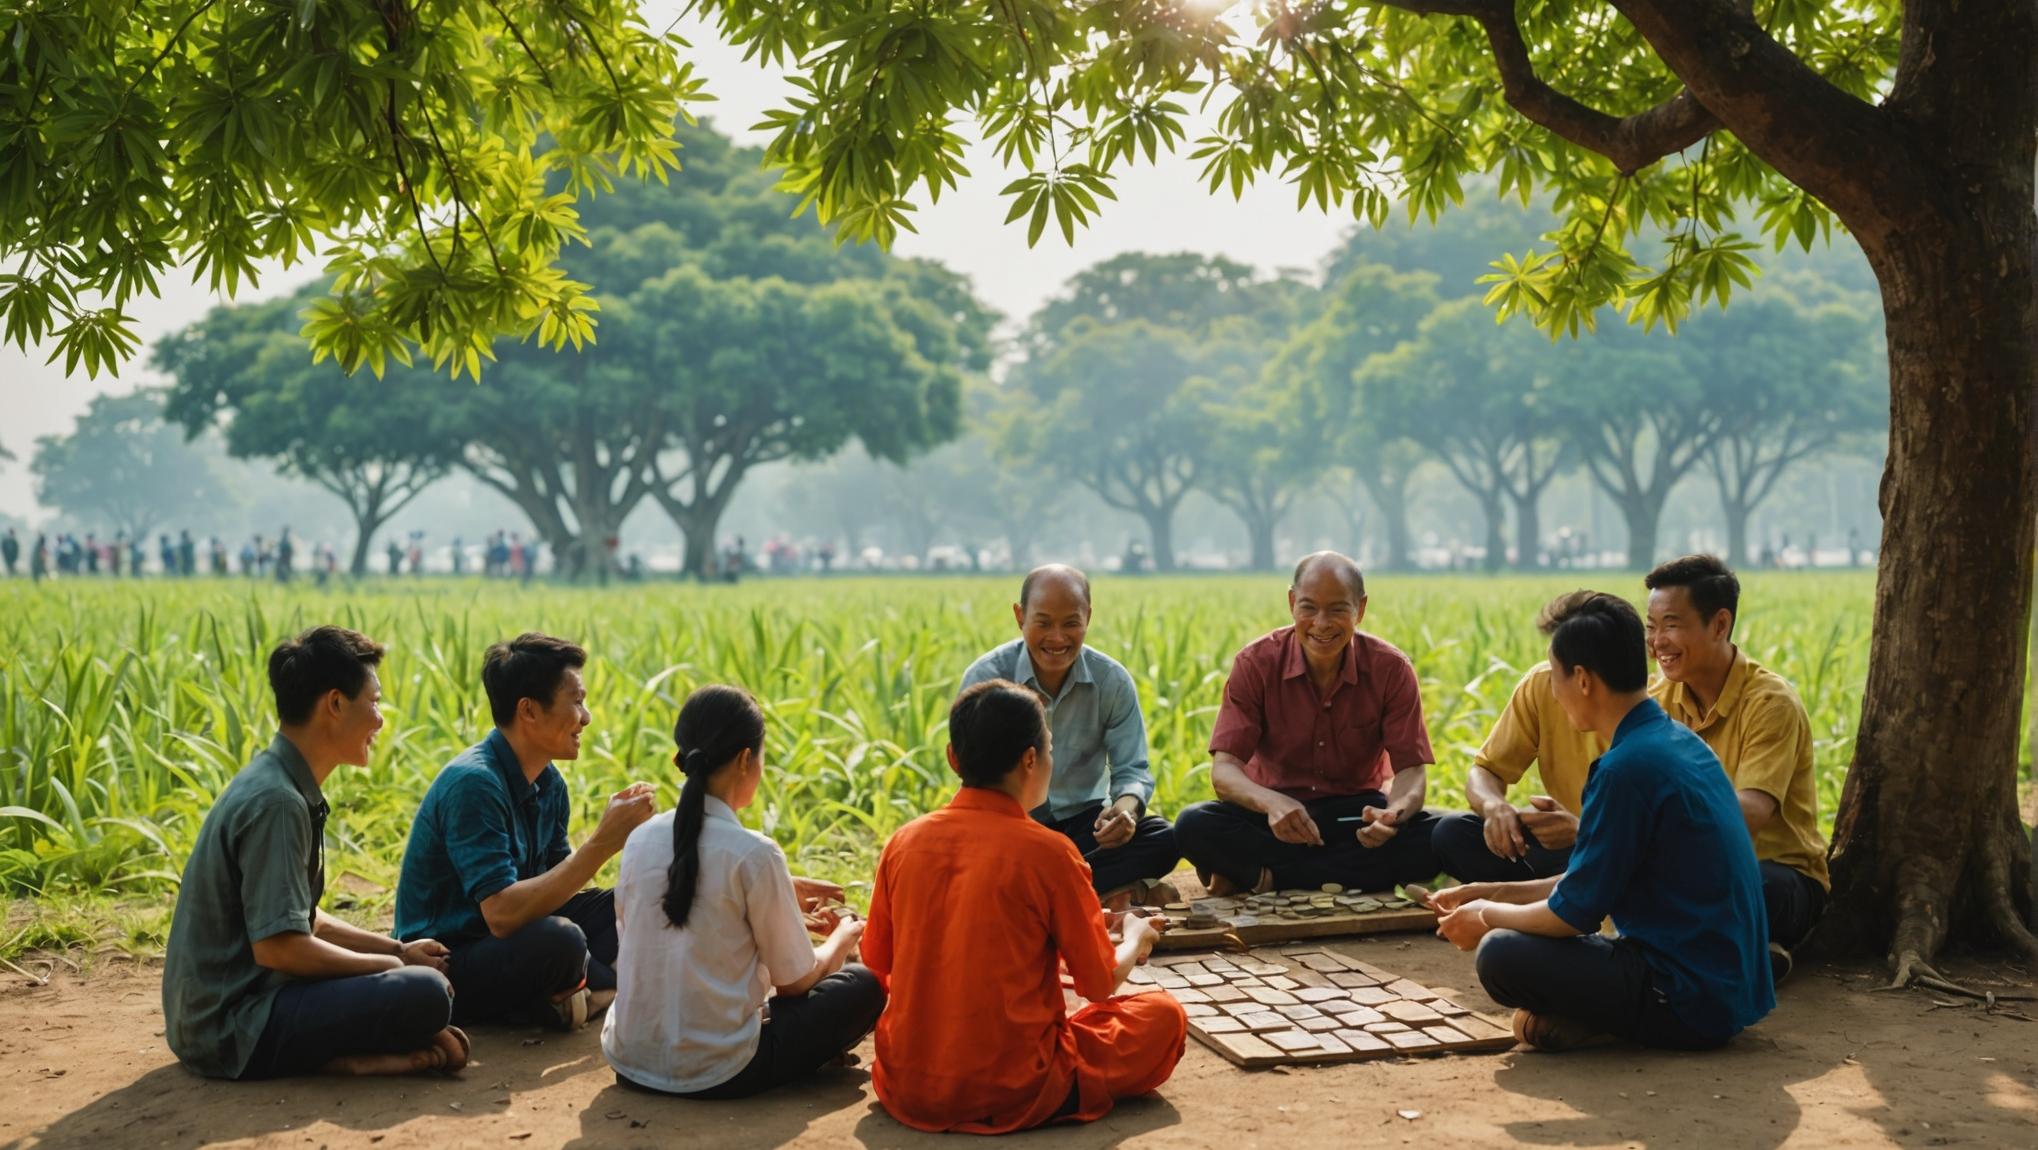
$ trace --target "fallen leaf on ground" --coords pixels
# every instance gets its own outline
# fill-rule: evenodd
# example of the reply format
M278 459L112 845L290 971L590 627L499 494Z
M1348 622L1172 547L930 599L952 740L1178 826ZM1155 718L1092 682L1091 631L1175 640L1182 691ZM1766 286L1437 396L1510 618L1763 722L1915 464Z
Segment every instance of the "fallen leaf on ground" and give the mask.
M1397 1117L1410 1121L1416 1120L1422 1117L1422 1111L1414 1109L1401 1109L1396 1111Z

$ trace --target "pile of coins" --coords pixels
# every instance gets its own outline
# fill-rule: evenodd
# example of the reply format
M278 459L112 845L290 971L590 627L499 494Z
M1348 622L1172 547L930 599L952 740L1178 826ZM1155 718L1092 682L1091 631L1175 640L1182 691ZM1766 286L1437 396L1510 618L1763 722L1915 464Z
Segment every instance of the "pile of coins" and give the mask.
M1380 896L1349 893L1339 884L1330 883L1315 891L1295 889L1253 894L1242 897L1209 898L1183 903L1170 903L1160 909L1175 927L1193 930L1252 926L1267 921L1296 921L1341 914L1362 914L1413 907L1413 901L1397 895Z

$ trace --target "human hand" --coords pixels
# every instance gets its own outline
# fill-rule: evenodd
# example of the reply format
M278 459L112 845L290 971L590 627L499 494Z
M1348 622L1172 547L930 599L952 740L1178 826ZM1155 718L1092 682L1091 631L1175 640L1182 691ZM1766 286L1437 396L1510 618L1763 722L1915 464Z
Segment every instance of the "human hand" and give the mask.
M630 833L656 814L655 790L649 783L635 783L611 796L592 838L611 853L619 852Z
M401 943L396 957L403 966L425 966L445 974L450 953L450 949L433 939L419 939L406 943Z
M860 940L865 931L866 925L865 920L846 915L839 918L829 936L829 945L835 948L844 961L853 961L858 957Z
M1482 899L1473 899L1439 918L1436 934L1463 950L1472 950L1491 929L1484 916L1484 910L1490 904Z
M1322 846L1321 832L1301 802L1275 792L1266 802L1264 809L1272 833L1281 841L1292 844Z
M1123 916L1121 922L1122 941L1132 941L1135 948L1135 962L1144 963L1150 955L1165 924L1165 918L1152 918L1128 913Z
M1113 849L1130 842L1137 828L1137 817L1131 809L1113 804L1101 812L1093 827L1096 846L1102 849Z
M1436 890L1431 893L1430 902L1431 907L1441 913L1452 911L1471 901L1493 901L1496 883L1468 883Z
M1490 852L1497 857L1511 861L1518 861L1525 856L1527 841L1520 812L1506 802L1494 802L1483 816L1483 828L1484 840Z
M1535 838L1538 844L1548 850L1565 850L1575 845L1578 826L1578 817L1564 809L1551 797L1544 795L1531 796L1531 809L1519 813L1519 820Z
M1392 808L1368 807L1362 813L1362 824L1357 832L1357 839L1361 846L1370 849L1383 846L1398 833L1398 824L1403 816Z

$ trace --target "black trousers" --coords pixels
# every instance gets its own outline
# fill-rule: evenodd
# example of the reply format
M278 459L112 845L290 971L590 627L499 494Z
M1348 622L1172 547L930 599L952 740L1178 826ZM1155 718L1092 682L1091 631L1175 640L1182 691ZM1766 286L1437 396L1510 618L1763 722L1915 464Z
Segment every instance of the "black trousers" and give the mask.
M1064 819L1054 820L1045 806L1032 813L1035 819L1071 840L1093 871L1093 887L1101 895L1139 882L1159 880L1172 873L1180 857L1174 828L1166 819L1149 814L1137 822L1132 840L1113 848L1098 847L1093 828L1105 805L1098 803Z
M1551 877L1567 871L1571 852L1569 848L1554 850L1542 847L1527 828L1522 828L1529 847L1522 860L1505 859L1493 853L1484 839L1484 819L1476 813L1450 813L1439 816L1432 837L1432 845L1442 871L1463 883L1520 881Z
M447 969L455 991L454 1016L457 1021L550 1022L552 997L578 986L584 978L591 990L612 990L617 985L614 970L618 946L613 891L592 889L577 893L552 915L537 919L504 939L489 935L447 944L452 953Z
M1430 840L1438 818L1425 810L1401 825L1395 837L1376 849L1360 845L1356 836L1361 822L1336 820L1358 816L1365 808L1386 806L1385 795L1378 791L1319 799L1305 804L1324 841L1323 847L1282 842L1273 834L1265 815L1220 800L1197 804L1180 811L1175 824L1176 841L1183 855L1200 870L1222 875L1239 887L1250 888L1258 882L1262 867L1271 868L1276 889L1311 888L1334 882L1353 890L1385 890L1404 882L1432 880L1439 870Z
M1477 948L1475 967L1486 993L1500 1005L1525 1009L1534 1014L1564 1017L1645 1046L1689 1050L1712 1049L1729 1039L1701 1034L1683 1023L1654 984L1642 944L1630 939L1608 939L1597 934L1554 939L1501 928L1488 933Z
M447 979L431 968L409 965L398 970L359 976L290 982L278 992L269 1017L242 1079L278 1078L313 1073L335 1058L352 1055L407 1053L423 1048L449 1023L453 1006Z
M723 1100L749 1097L809 1076L856 1045L873 1030L888 998L876 975L860 964L851 964L823 979L802 996L776 996L770 999L757 1050L745 1068L722 1084L695 1092L667 1092L635 1082L618 1071L618 1083L636 1089L690 1099Z
M1770 940L1788 949L1796 948L1806 937L1824 909L1827 893L1817 881L1783 864L1771 861L1761 861L1759 865Z

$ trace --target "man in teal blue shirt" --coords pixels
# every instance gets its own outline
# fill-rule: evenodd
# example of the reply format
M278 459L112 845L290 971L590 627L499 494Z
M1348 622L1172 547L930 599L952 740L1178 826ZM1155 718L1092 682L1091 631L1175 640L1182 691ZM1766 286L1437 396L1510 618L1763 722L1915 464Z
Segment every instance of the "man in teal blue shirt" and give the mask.
M1553 693L1574 727L1600 734L1609 748L1590 768L1568 873L1540 880L1469 884L1436 893L1440 934L1464 949L1477 948L1477 971L1489 996L1515 1011L1515 1036L1540 1049L1563 1050L1611 1035L1652 1046L1700 1050L1721 1045L1775 1007L1760 870L1733 785L1706 744L1648 697L1644 627L1633 607L1617 597L1581 590L1546 606L1539 624L1549 640ZM1609 916L1621 935L1609 940L1596 932Z
M443 970L448 949L427 937L406 943L348 925L318 909L325 883L322 840L329 809L321 785L340 764L364 766L381 723L377 673L384 648L354 631L325 625L275 647L267 666L281 731L229 783L206 816L184 869L166 952L162 986L166 1041L181 1061L202 1075L231 1078L268 1078L316 1072L369 1075L460 1069L467 1061L468 1039L450 1024L450 991Z
M1105 905L1116 910L1136 902L1173 901L1179 896L1165 880L1179 860L1172 824L1146 810L1155 788L1136 683L1122 664L1084 645L1092 610L1089 582L1079 570L1052 564L1028 573L1013 611L1021 636L978 658L963 675L962 690L996 678L1019 683L1039 696L1050 717L1054 764L1048 802L1032 816L1070 838L1091 868L1093 884Z
M496 729L447 765L430 786L412 826L399 877L395 928L399 938L437 937L452 950L446 969L455 990L455 1016L463 1020L532 1020L575 1029L614 999L617 929L612 891L585 888L632 831L655 813L653 788L640 781L612 796L592 837L576 850L567 839L570 801L555 761L578 758L581 734L591 720L581 672L587 653L575 644L536 632L488 648L481 673Z

